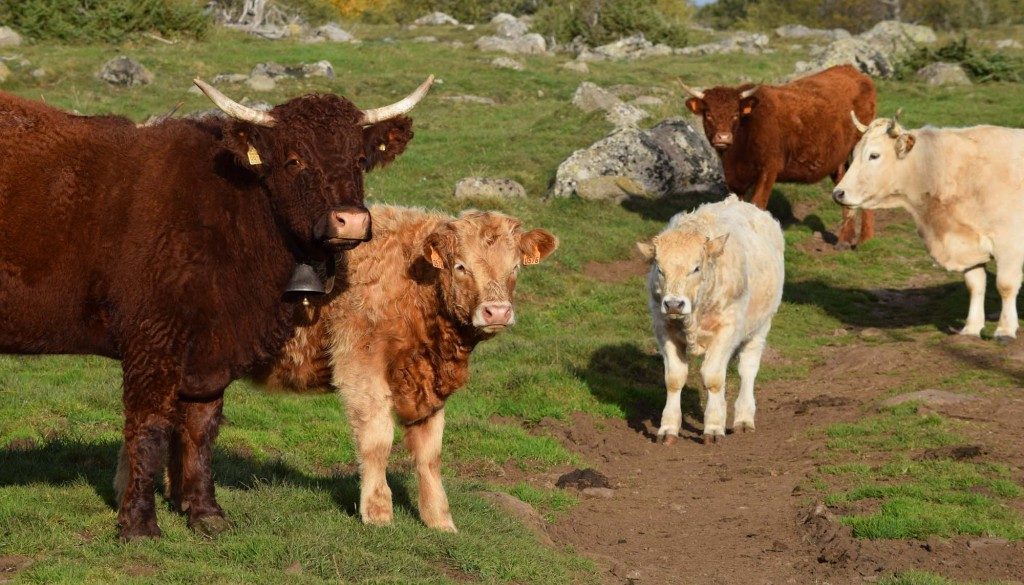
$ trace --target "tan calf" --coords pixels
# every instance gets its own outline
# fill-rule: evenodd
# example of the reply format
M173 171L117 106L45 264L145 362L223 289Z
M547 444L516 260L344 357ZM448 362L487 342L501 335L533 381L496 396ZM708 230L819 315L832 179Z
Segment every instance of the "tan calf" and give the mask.
M557 239L545 230L522 231L519 220L499 213L468 211L456 218L415 209L381 206L371 208L374 239L347 254L347 284L322 310L321 318L290 341L270 380L296 389L321 384L323 363L330 363L331 379L345 403L357 445L361 478L360 512L364 523L382 525L392 522L392 499L385 475L393 439L395 417L404 428L406 445L414 458L419 483L419 509L422 522L436 529L455 531L440 473L445 401L467 382L469 356L476 345L515 323L513 296L520 265L537 264L557 247Z

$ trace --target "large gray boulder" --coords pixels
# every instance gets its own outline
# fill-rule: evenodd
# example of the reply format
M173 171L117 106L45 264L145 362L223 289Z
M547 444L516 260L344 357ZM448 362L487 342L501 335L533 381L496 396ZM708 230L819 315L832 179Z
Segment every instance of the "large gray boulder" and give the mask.
M620 201L631 196L663 197L668 195L701 192L726 193L719 160L703 135L682 118L666 120L648 131L632 127L620 128L589 147L575 152L559 166L550 196L557 197L578 196L589 199Z
M665 56L673 54L674 49L668 45L660 44L656 45L647 40L642 32L592 49L581 48L576 58L581 61L630 60L634 60L658 56Z
M801 75L808 74L823 70L836 65L853 65L862 72L875 77L886 78L892 77L895 72L894 64L885 53L876 46L858 37L836 40L818 54L813 62L799 61L796 65L796 74Z
M953 63L938 62L927 65L916 72L916 77L929 85L941 86L950 85L971 85L972 83L968 75L961 65Z
M508 38L497 36L487 36L481 37L476 41L475 46L478 50L485 51L503 52L511 54L541 54L546 52L547 48L546 42L543 36L535 33L529 33L516 38Z
M9 27L5 26L0 26L0 47L5 47L18 46L22 43L22 38L16 31Z
M295 78L323 77L332 78L335 76L332 64L328 60L323 60L315 63L305 63L294 66L287 66L274 62L257 63L251 71L250 77L265 76L275 80L288 77Z
M102 67L98 75L100 79L112 85L127 86L133 86L151 84L154 80L154 75L140 63L122 55L107 61Z
M434 12L426 15L415 20L412 24L419 25L458 25L459 21L447 14L439 11Z
M355 37L336 23L331 22L318 27L304 40L307 42L327 42L342 43L355 41Z
M813 29L801 24L779 26L775 31L776 35L781 38L792 39L805 39L822 38L830 40L837 40L841 38L849 38L851 35L847 30L839 28L830 30L826 29Z
M525 198L527 194L525 188L517 182L510 179L500 178L468 177L457 182L454 191L454 198L459 199L490 198L494 199L513 198Z
M491 24L495 25L498 36L509 38L519 38L529 32L529 24L513 15L506 13L499 13L490 20Z
M767 34L752 32L738 32L718 41L695 46L687 47L675 50L673 54L688 56L704 56L708 55L740 53L751 54L760 54L770 52L770 40Z

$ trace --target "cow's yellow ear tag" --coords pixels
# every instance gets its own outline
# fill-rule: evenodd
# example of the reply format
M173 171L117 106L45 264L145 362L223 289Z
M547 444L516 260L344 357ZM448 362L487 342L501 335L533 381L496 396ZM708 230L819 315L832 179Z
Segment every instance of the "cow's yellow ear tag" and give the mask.
M257 150L251 144L247 152L248 161L251 166L258 166L262 164L262 161Z
M387 150L387 147L385 143L381 143L378 147L378 150L383 152Z

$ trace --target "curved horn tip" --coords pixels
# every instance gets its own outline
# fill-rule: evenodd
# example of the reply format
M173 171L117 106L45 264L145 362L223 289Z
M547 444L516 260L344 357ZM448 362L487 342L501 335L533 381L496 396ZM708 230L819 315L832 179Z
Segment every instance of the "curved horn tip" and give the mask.
M384 107L364 110L360 125L368 125L394 118L405 114L412 110L423 98L429 90L435 79L434 75L430 74L425 81L418 86L413 92L398 102Z
M859 132L863 134L869 129L869 125L862 123L857 116L855 111L851 110L850 113L851 118L856 128Z
M740 94L741 99L745 99L750 97L760 89L760 86L754 86L754 87L743 92Z
M277 122L271 114L245 106L236 102L209 84L196 77L193 82L218 108L232 118L267 127L273 127Z
M685 84L681 79L677 77L676 81L681 87L684 91L690 94L690 95L699 99L704 99L705 95L704 92L697 91Z

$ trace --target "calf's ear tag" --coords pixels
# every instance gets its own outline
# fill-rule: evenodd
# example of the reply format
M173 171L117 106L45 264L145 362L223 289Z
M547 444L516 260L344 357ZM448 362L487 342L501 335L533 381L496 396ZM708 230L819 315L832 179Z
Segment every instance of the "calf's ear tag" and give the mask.
M251 144L248 149L247 154L248 161L251 166L258 166L262 164L262 161L257 150Z

